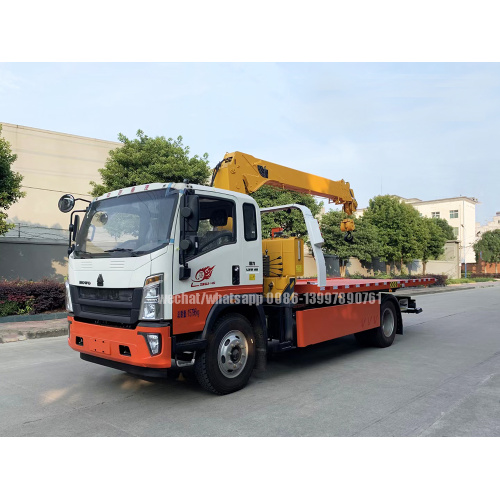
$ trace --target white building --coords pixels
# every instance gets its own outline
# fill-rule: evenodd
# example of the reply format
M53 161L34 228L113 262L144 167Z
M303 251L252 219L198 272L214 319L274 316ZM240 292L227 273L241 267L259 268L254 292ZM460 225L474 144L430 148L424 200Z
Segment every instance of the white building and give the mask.
M488 222L484 225L482 225L478 222L476 222L476 234L479 239L481 237L483 233L497 229L500 229L500 212L496 212L496 214L493 218L493 220Z
M12 170L23 175L22 189L27 195L12 205L7 214L10 221L32 226L39 225L52 228L56 224L66 229L69 222L68 215L60 212L57 207L58 200L64 193L71 193L85 199L91 199L89 181L102 182L98 169L104 167L109 151L121 146L121 143L101 140L0 122L3 137L10 143L13 153L17 154L17 159L12 166Z
M475 263L476 259L473 244L478 240L476 235L475 206L480 202L475 198L460 196L459 197L424 201L417 198L413 198L407 199L398 197L401 201L411 205L419 211L423 216L444 219L452 226L456 237L460 244L460 256L461 262L465 262L470 263ZM362 215L365 209L358 209L355 215Z

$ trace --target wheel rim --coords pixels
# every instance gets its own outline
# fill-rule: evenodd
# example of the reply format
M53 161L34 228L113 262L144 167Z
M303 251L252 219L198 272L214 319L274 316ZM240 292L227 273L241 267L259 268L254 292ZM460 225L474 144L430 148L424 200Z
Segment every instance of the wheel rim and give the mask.
M233 330L225 334L219 345L218 352L218 365L221 372L226 378L235 378L242 372L246 365L248 357L248 343L243 333L237 330Z
M395 319L393 311L389 308L388 308L384 310L382 321L382 326L383 334L387 337L391 337L393 333L395 324Z

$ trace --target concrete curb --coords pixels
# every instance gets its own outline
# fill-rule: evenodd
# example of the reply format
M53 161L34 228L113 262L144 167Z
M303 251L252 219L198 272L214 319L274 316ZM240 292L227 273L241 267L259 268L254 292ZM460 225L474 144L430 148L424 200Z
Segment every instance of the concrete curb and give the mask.
M9 332L4 334L0 332L0 344L21 341L33 339L46 338L63 336L68 334L67 329L57 329L59 330L54 330L31 332Z
M395 292L396 296L400 290L402 294L417 295L444 293L466 290L480 289L484 288L497 287L500 285L492 284L486 284L478 286L462 285L449 285L445 287L439 287L424 289L408 287L408 288L399 289Z
M0 318L0 328L2 323L24 322L41 321L45 321L55 319L61 319L67 317L67 312L59 312L55 313L48 313L29 315L7 316Z
M57 337L67 335L67 319L55 319L46 321L20 322L6 323L0 324L0 344L39 338Z

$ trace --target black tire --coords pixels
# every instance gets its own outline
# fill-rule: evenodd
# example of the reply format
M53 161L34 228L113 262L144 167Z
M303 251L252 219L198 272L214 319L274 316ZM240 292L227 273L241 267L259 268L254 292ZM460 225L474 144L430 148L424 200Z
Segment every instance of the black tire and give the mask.
M399 316L395 305L392 300L387 300L382 302L380 310L380 326L374 330L374 333L372 337L374 346L384 348L391 346L394 341L398 326Z
M186 367L188 368L183 368L181 371L182 376L186 381L191 382L195 382L197 381L196 376L194 372L194 367Z
M180 370L177 368L168 368L166 374L166 378L170 380L176 380L178 379L180 374Z
M373 346L373 344L374 330L370 330L368 331L364 331L355 333L354 336L359 345L363 346L364 347Z
M363 346L370 346L384 348L391 346L394 341L398 327L399 317L395 304L390 300L386 300L382 302L380 309L380 326L374 329L356 333L354 335L358 343ZM383 322L385 318L386 323Z
M205 389L213 393L221 395L228 394L242 389L248 382L255 364L255 337L250 322L242 314L232 313L222 317L217 321L208 338L207 348L197 356L195 364L195 375L200 385Z

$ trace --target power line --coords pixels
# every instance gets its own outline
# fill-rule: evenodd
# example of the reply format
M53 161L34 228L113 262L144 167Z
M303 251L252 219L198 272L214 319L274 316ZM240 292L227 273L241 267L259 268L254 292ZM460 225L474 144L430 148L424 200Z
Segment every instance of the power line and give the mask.
M22 186L20 187L25 188L40 190L55 192L67 194L67 191L63 191L50 189L44 188L35 187L22 185ZM89 196L89 194L73 193L79 196Z

